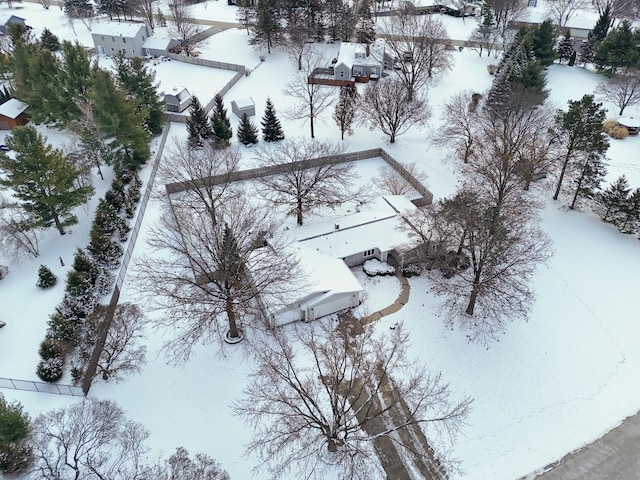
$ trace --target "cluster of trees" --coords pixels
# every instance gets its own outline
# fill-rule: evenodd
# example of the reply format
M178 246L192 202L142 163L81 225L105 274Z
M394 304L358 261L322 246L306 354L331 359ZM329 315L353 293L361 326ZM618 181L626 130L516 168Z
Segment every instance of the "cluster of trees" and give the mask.
M123 410L114 401L87 399L65 408L50 411L31 420L18 402L8 403L0 394L0 472L7 474L24 474L26 478L68 480L82 478L108 478L114 480L146 479L171 480L229 480L229 475L218 463L206 454L198 453L193 457L181 446L167 459L154 462L150 460L146 444L149 434L141 424L127 419Z
M625 176L623 175L596 196L596 202L593 209L600 215L603 221L613 224L623 233L631 234L640 233L640 188L632 189L629 184Z
M229 118L221 95L217 93L214 98L215 102L211 116L208 118L198 98L194 96L190 108L190 116L187 122L188 142L191 148L202 148L207 141L212 141L217 148L228 147L233 134ZM285 138L281 125L272 102L267 98L265 110L261 122L262 137L265 142L277 142ZM258 129L250 120L246 114L244 114L238 127L237 134L238 141L245 145L258 144Z

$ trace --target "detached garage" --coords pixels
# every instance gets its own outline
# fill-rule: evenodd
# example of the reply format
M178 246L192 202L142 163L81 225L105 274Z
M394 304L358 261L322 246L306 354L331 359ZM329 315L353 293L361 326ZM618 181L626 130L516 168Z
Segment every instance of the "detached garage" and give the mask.
M231 102L232 111L238 118L242 119L243 115L245 114L249 117L255 115L255 104L252 98L248 98L238 99Z
M9 130L14 128L14 127L28 123L27 111L29 105L14 98L11 98L0 106L0 130Z

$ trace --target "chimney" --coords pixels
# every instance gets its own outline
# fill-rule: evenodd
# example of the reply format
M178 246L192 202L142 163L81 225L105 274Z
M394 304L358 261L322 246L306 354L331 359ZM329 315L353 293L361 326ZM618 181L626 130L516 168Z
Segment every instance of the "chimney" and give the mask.
M370 46L367 42L366 47L366 57L369 57L370 55Z

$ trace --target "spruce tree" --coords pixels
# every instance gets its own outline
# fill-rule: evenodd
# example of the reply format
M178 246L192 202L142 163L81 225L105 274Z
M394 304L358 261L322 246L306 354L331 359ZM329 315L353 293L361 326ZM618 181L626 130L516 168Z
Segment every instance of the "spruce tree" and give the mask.
M79 186L80 170L68 162L62 151L53 149L51 145L45 145L46 139L33 126L20 126L14 128L4 142L15 152L15 159L4 155L0 155L0 168L6 172L6 177L0 180L0 184L12 188L15 196L21 201L21 206L29 213L33 215L34 222L32 227L46 228L55 225L61 236L66 233L65 227L76 224L78 220L73 213L74 208L85 203L94 191L92 186Z
M561 63L568 62L571 57L575 52L573 44L573 40L568 29L566 33L562 38L559 43L557 49L557 56L560 62Z
M38 272L38 280L36 284L37 287L43 289L47 289L55 286L57 282L57 278L51 271L48 267L44 265L40 265Z
M42 33L40 38L40 42L43 47L48 50L54 52L60 50L61 46L60 42L57 36L51 32L48 28L45 28Z
M267 142L274 142L282 140L285 138L279 119L277 117L275 109L269 97L268 96L266 103L265 111L261 121L263 140Z
M594 27L590 33L589 32L589 36L596 43L602 42L606 38L608 34L612 24L611 11L611 3L607 2L606 6L600 15Z
M593 62L595 58L595 42L591 37L587 41L582 43L579 48L579 61L582 66L586 66L588 64Z
M191 147L194 148L202 147L206 139L210 137L212 133L209 124L207 116L198 98L194 94L189 110L190 115L186 123L188 135L188 142Z
M244 113L240 124L238 127L237 135L238 139L243 145L258 144L258 131L255 125L250 121L246 113Z
M600 190L600 186L603 181L607 171L604 155L595 152L591 152L580 159L580 161L576 162L577 174L573 181L575 188L573 198L569 208L573 210L578 204L579 200L590 200L597 197Z
M220 146L225 146L229 144L229 140L233 137L233 133L225 106L224 108L223 98L218 92L213 99L215 100L213 111L210 118L211 130L211 135L215 143Z
M623 233L636 233L640 231L640 188L636 188L628 198L622 213L623 217L618 228Z
M610 76L615 75L619 68L635 68L640 67L640 51L638 48L640 33L633 31L629 22L625 20L619 27L611 31L604 40L597 45L594 62L598 70Z
M555 29L550 19L546 19L536 28L530 32L531 44L532 50L535 57L542 66L548 66L552 64L556 56L554 49L556 39L555 34Z
M375 24L372 18L371 7L371 3L368 1L363 1L358 3L357 14L357 23L355 29L356 41L360 43L371 44L375 39Z
M631 189L625 176L623 174L603 192L597 196L597 203L594 209L600 215L602 220L620 227L624 220L625 216L624 212L630 195Z
M29 416L24 412L21 404L17 402L8 403L2 394L0 394L0 472L7 474L18 474L24 472L32 461L32 450L30 445L30 441L31 426Z
M350 136L353 132L352 125L355 118L358 93L355 87L350 85L341 86L339 98L333 115L333 118L340 129L341 133L341 139L344 140L344 135L346 131Z

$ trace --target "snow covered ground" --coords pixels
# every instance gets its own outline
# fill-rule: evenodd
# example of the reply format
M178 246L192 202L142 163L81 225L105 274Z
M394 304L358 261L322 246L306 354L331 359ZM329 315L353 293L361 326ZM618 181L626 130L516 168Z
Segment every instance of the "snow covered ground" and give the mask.
M513 480L598 437L640 408L640 387L637 381L640 353L636 345L640 327L635 308L640 260L638 239L622 234L587 213L568 211L561 202L552 202L543 180L534 190L546 200L541 218L542 228L553 238L555 254L534 279L538 299L527 323L513 323L499 341L487 348L468 343L463 333L445 329L425 278L410 278L410 301L401 311L378 322L382 330L402 320L411 332L412 353L434 371L441 370L455 395L474 397L473 409L452 455L462 461L456 478L468 480ZM220 461L234 479L261 478L260 474L251 475L254 459L243 457L243 448L252 431L231 414L230 403L240 396L252 364L241 344L220 354L215 347L198 347L186 365L170 366L161 352L162 335L148 331L148 363L141 374L118 384L95 383L90 396L117 400L132 419L142 422L151 432L150 443L154 453L168 455L178 446L208 453ZM110 182L96 180L97 192L89 206L77 212L81 222L64 238L50 230L40 242L41 257L11 266L10 275L0 282L1 318L8 323L0 332L0 376L36 380L37 346L44 336L47 318L62 297L63 282L75 249L86 245L93 207ZM428 175L427 186L438 199L455 191L454 155L432 145L429 138L437 132L441 103L461 89L485 90L492 82L485 65L497 61L466 50L454 53L455 67L428 92L433 116L428 127L413 130L389 146L379 132L360 128L343 142L350 151L382 146L401 162L416 162ZM204 58L258 66L249 77L243 77L224 99L228 108L232 99L252 96L257 104L255 121L259 121L268 95L280 113L291 103L281 91L292 69L286 56L276 50L261 64L258 51L247 45L246 31L233 29L211 37L200 49ZM549 68L548 85L557 107L566 109L566 102L591 92L603 78L583 68L555 65ZM11 12L25 17L37 36L45 25L62 38L78 38L82 44L91 45L89 30L80 22L74 22L75 31L55 6L48 11L27 2ZM609 180L626 173L632 187L640 187L640 137L611 142ZM32 415L78 400L50 395L3 390L4 397L21 401ZM369 299L368 311L375 311L396 298L399 287L394 277L365 280ZM197 17L232 21L234 8L221 1L198 5ZM38 265L47 264L61 280L56 288L44 293L35 287ZM318 138L339 139L339 132L328 114L316 130ZM281 118L286 136L309 136L308 125ZM137 252L145 250L144 231L158 215L153 203L146 216ZM49 141L61 147L69 140L61 132L48 131ZM463 32L474 22L442 16ZM184 76L180 82L186 86L205 84L201 78ZM173 125L170 136L185 137L184 125ZM251 164L252 149L240 146L245 164ZM625 116L640 117L640 108L626 110ZM323 45L330 59L336 45ZM129 296L126 281L122 301ZM66 267L60 267L58 257L65 259ZM2 4L0 14L10 11ZM239 120L231 116L234 128Z

